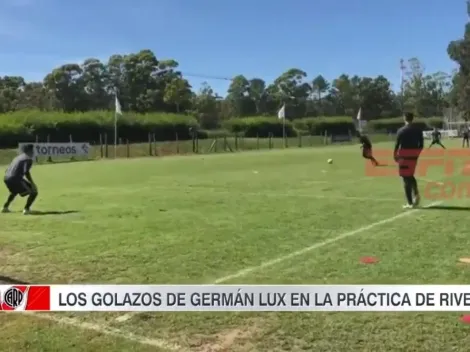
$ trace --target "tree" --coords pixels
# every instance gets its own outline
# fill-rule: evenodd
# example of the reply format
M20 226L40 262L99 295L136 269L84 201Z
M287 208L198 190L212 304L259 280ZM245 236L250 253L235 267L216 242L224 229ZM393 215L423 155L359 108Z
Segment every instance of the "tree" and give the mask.
M407 72L403 95L404 101L404 109L412 111L419 116L425 117L442 116L444 108L449 107L449 97L452 81L450 75L443 72L439 72L427 74L424 67L416 57L409 60L409 71Z
M307 73L304 71L297 68L291 68L282 74L275 80L271 89L272 93L276 98L280 105L285 104L289 104L289 115L294 118L306 116L307 108L307 100L311 92L311 86L306 81Z
M20 102L19 98L21 91L25 86L25 82L22 77L14 76L6 76L4 77L0 77L0 112L5 112L9 111L16 110Z
M158 102L163 103L163 91L157 91L157 81L155 77L158 71L158 66L159 62L152 51L146 49L134 54L130 54L123 57L123 66L124 70L123 74L125 89L127 93L127 108L132 111L141 112L151 111L152 107L158 106Z
M218 97L214 92L210 85L204 82L198 94L193 96L193 105L194 111L198 118L199 122L203 128L215 128L219 126L218 121L219 123L217 105Z
M50 111L55 109L59 107L60 105L56 98L54 94L46 89L42 83L36 82L27 83L21 91L19 96L17 108L18 110L25 109L38 109L42 111Z
M312 85L312 92L315 93L317 98L319 102L321 102L323 94L328 91L329 87L329 83L327 81L322 75L319 75L313 80Z
M332 82L332 89L331 94L335 97L331 101L335 103L338 114L343 115L353 115L356 109L354 106L354 93L352 84L349 75L343 74Z
M255 106L256 110L256 114L261 115L266 112L266 100L267 96L266 85L265 81L259 78L254 78L249 81L248 94Z
M456 40L451 42L448 47L448 56L459 65L459 71L454 77L453 82L455 85L454 91L452 93L453 98L457 103L459 108L466 114L470 114L470 23L467 23L465 27L464 35L462 39ZM467 3L467 13L470 17L470 0Z
M54 94L60 106L65 112L82 111L86 110L86 106L82 105L84 94L84 90L83 81L81 80L82 70L78 64L67 64L55 69L45 77L44 84L47 89Z
M176 106L176 112L179 113L180 111L180 106L184 103L190 101L191 97L191 87L188 81L184 79L178 77L173 79L172 79L170 83L165 87L164 99L165 103Z
M109 108L111 103L110 94L111 84L109 78L109 74L106 66L97 59L91 58L84 61L84 62L81 66L82 74L81 78L84 91L84 95L88 109L93 109L97 110Z
M367 119L371 119L383 117L396 116L399 112L394 105L394 98L390 82L383 76L379 76L373 79L365 77L361 79L357 88L359 96L357 109L362 108L363 116Z
M329 82L320 74L311 79L301 68L291 68L281 74L270 84L258 77L248 78L241 74L231 79L226 97L219 97L206 82L198 92L193 92L188 80L179 69L179 63L173 59L158 59L150 49L130 53L113 55L106 61L90 58L81 63L72 63L55 68L40 82L27 82L21 77L0 77L0 113L21 109L62 110L66 112L113 109L114 93L118 93L123 110L143 113L155 111L187 113L193 113L206 128L219 127L225 118L261 115L275 116L283 104L287 104L289 118L348 115L355 116L360 107L366 119L398 116L402 113L400 96L391 89L390 83L385 76L365 77L345 73ZM427 73L422 63L417 58L409 59L404 94L406 107L416 112L418 116L434 116L442 114L442 110L454 103L470 113L470 31L464 38L449 44L448 53L460 66L458 72L451 75L443 72Z
M232 112L236 116L243 116L249 114L250 110L249 105L250 101L249 96L250 83L244 75L238 75L233 78L229 87L228 90L227 100L230 102Z

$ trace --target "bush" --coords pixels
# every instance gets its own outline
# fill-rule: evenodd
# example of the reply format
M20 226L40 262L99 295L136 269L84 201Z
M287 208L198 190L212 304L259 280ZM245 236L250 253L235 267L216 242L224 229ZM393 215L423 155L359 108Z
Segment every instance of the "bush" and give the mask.
M272 117L248 117L246 118L236 118L228 120L224 123L224 127L230 132L238 134L242 134L246 137L254 137L267 138L271 134L275 137L283 137L283 121ZM287 137L295 137L297 134L291 122L286 120L285 125L285 133Z
M199 133L204 135L205 137L203 138L216 138L231 137L232 135L229 131L225 130L218 129L216 130L200 130ZM199 138L201 138L200 135Z
M326 133L329 135L347 135L356 130L355 120L350 117L337 116L339 117L323 117L298 119L286 122L286 135L290 137L298 135L303 135L307 134L314 135L323 135ZM243 134L247 137L268 137L270 132L276 137L282 137L282 121L274 117L251 117L247 118L237 118L226 121L224 127L228 130L233 133ZM395 133L398 129L404 125L402 116L396 118L382 119L369 121L367 125L367 130L372 133L374 132L383 133ZM417 119L416 122L421 128L426 129L435 127L442 128L442 118L437 118Z
M110 144L114 139L114 113L110 111L97 111L69 114L58 112L20 111L0 115L0 147L16 147L19 142L33 142L37 139L44 142L48 136L52 142L69 142L72 135L73 140L81 142L98 142L101 135L106 134ZM225 130L201 130L196 119L192 116L161 113L151 113L149 114L125 114L118 118L118 135L123 141L128 140L133 143L147 142L149 133L154 133L157 141L171 141L176 139L183 140L191 139L192 135L191 129L197 132L198 137L202 139L206 138L221 137L234 133L250 137L257 137L265 138L271 135L275 137L283 137L283 121L275 117L258 117L234 118L224 122ZM285 122L286 137L294 137L298 135L321 135L326 134L346 135L355 130L355 121L350 117L343 117L339 116L297 119ZM395 133L403 124L403 119L399 117L386 119L372 120L368 122L367 128L368 132ZM442 118L428 118L426 119L417 119L417 123L424 129L435 127L442 128Z
M16 147L18 142L34 141L38 138L44 142L49 135L50 141L57 142L70 142L70 135L75 141L88 142L98 141L101 134L106 134L109 142L114 140L114 113L109 111L97 111L82 113L67 114L58 112L20 111L0 115L0 147ZM181 140L191 139L190 128L198 130L198 123L194 117L182 115L158 113L152 114L126 114L118 117L118 137L133 142L144 142L148 140L149 133L154 133L157 141L175 140L176 136ZM208 134L198 133L203 138Z
M405 124L402 117L397 118L383 119L370 121L367 125L367 129L371 131L377 132L390 133L394 133ZM419 118L414 122L424 130L436 127L441 129L443 124L442 118Z
M286 136L291 137L298 135L322 135L326 133L330 134L344 134L346 135L355 130L355 126L353 120L347 117L324 117L322 118L310 118L298 119L291 121L286 121L285 127L286 131ZM225 122L224 127L228 130L233 133L243 134L247 137L268 137L271 132L274 137L282 137L283 133L283 121L273 117L251 117L247 118L239 118L231 119Z
M354 132L356 127L352 118L346 117L320 117L316 118L307 118L296 120L294 120L294 125L296 129L301 130L309 131L310 135L323 135L326 133L329 135L335 134L336 135L347 135L351 132Z

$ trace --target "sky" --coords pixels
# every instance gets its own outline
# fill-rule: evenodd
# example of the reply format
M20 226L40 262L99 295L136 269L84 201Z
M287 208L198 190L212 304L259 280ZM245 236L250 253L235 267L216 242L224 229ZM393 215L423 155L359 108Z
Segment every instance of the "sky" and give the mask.
M28 81L41 80L54 68L66 63L79 62L91 57L106 61L110 55L136 52L142 49L151 49L159 59L174 59L179 62L181 72L210 78L187 77L196 91L205 80L219 94L224 96L230 81L210 77L231 77L243 73L248 79L258 77L270 82L290 68L299 68L307 72L310 81L320 73L330 81L343 73L370 76L385 75L398 89L400 77L399 60L418 57L428 73L439 71L450 72L457 66L447 56L447 47L450 41L462 38L467 17L465 0L193 0L80 0L0 0L0 75L21 75Z

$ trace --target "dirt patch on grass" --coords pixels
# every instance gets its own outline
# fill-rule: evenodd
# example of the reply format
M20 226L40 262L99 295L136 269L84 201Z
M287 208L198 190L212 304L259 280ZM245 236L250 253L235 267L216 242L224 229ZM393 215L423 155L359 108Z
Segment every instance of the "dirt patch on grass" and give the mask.
M21 253L16 250L10 246L0 245L0 269L4 269L10 266L16 261L17 261L21 254Z
M20 278L16 277L14 267L12 264L17 257L19 253L14 250L6 246L2 245L0 248L0 284L23 284L27 283Z
M248 351L252 350L252 341L261 330L259 322L255 323L247 324L243 327L237 327L223 330L216 334L211 336L194 336L191 345L191 350L202 352L221 352L244 351Z
M63 264L50 261L47 252L40 255L33 255L31 250L19 250L11 246L0 245L0 284L14 285L15 284L38 284L42 282L69 284L80 282L86 282L88 277L87 273L78 269L71 270L64 274L63 271Z

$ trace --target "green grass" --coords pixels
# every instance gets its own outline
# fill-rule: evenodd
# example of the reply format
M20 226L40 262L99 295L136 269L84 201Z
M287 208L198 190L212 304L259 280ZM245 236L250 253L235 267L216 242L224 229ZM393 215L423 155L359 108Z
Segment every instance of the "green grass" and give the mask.
M39 165L32 170L41 191L35 209L45 211L78 211L70 214L23 217L19 212L24 200L15 201L12 214L2 214L0 236L0 275L36 283L110 283L161 284L212 283L221 278L313 245L401 213L403 200L401 181L397 178L381 177L364 180L364 167L358 145L317 148L300 148L242 153L120 160L99 162ZM52 314L54 322L42 315L0 315L4 350L53 351L166 351L166 347L178 345L181 351L317 351L322 352L351 351L468 351L468 327L460 324L457 313L427 314L405 313L158 313L132 314L128 320L116 320L123 314L113 313L90 314ZM377 226L309 252L230 280L226 284L389 284L467 284L470 278L469 267L457 265L458 257L470 256L470 241L465 210L423 209L389 223ZM359 263L360 256L378 256L381 262L367 267ZM467 199L445 201L446 205L469 206ZM443 174L436 167L426 177L438 181ZM333 166L326 163L328 157L334 160ZM376 145L389 148L390 144Z

